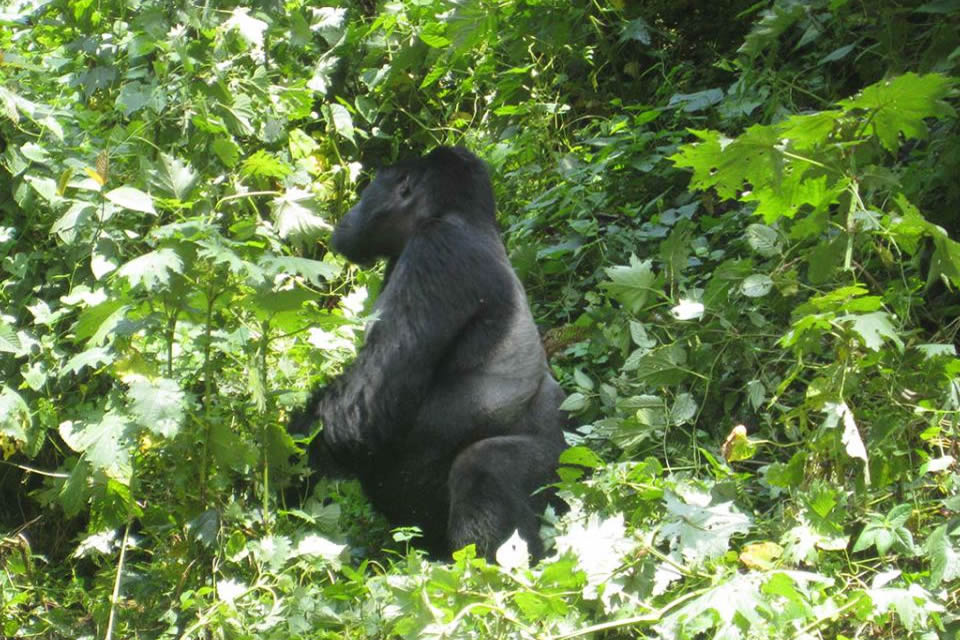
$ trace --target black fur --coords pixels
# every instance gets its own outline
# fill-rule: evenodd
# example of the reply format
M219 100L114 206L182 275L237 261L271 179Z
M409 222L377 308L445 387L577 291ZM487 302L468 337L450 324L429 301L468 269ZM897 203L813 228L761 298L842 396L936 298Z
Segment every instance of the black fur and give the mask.
M466 149L440 147L421 159L382 170L333 233L332 247L351 261L363 263L382 257L389 259L387 281L375 306L379 315L354 363L338 378L314 393L303 411L291 421L290 431L301 434L319 419L325 428L312 444L314 461L331 457L338 466L358 476L372 503L396 525L416 525L423 529L426 547L443 555L472 542L488 558L517 528L536 558L543 553L538 520L548 498L536 490L553 481L557 458L565 446L563 435L564 416L559 408L565 396L552 376L521 285L511 267L499 235L489 175L483 163Z

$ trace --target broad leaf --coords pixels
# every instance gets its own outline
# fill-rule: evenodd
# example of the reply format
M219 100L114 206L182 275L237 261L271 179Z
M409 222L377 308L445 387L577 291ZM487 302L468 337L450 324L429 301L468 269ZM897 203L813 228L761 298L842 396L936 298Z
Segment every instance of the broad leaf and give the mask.
M664 496L667 513L667 520L661 527L657 535L658 540L668 542L671 549L677 550L689 563L698 564L721 555L728 550L731 536L746 533L750 530L750 519L735 510L731 502L713 503L709 493L696 493L691 488L687 501L670 491L665 491Z
M138 423L157 435L172 438L178 434L185 413L187 401L186 395L175 381L165 378L151 379L138 374L130 374L124 377L124 381L129 385L130 411Z
M151 291L168 285L172 274L183 274L183 262L175 250L168 248L161 248L143 255L128 262L117 270L117 276L126 279L133 288L140 286L147 290Z
M105 198L116 205L126 209L137 211L153 215L157 215L153 203L152 197L148 194L136 188L128 186L121 186L104 194Z
M604 287L612 297L624 305L631 313L638 313L644 306L655 280L655 275L652 269L652 260L641 261L636 256L632 254L629 266L620 266L608 267L605 271L611 281L603 283Z
M316 204L310 192L296 188L291 188L283 194L274 199L271 205L278 232L282 238L290 238L298 240L307 240L317 237L321 231L328 230L332 228L323 218L316 214Z
M60 425L59 432L65 443L76 452L83 453L92 466L102 470L112 477L126 484L129 483L131 471L130 454L129 447L131 442L129 437L130 423L126 417L114 412L108 412L96 421L66 421Z
M879 82L869 86L853 99L839 101L846 109L863 109L870 112L869 125L886 149L895 153L900 145L900 137L925 139L929 134L925 119L955 116L955 111L945 100L956 82L947 76L936 74L919 75L915 73L907 73L893 79Z
M160 153L161 161L160 166L152 172L153 183L178 199L184 202L199 180L199 176L195 170L186 163L166 153Z

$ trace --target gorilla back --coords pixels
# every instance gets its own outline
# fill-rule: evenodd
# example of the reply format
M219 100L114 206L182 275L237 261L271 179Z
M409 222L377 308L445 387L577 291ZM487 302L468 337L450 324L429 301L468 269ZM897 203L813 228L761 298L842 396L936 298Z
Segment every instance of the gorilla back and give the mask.
M389 259L386 282L376 304L377 316L355 361L336 380L314 392L303 411L291 420L290 431L305 432L318 419L324 429L311 445L314 460L332 457L337 465L357 475L372 503L396 525L418 525L423 531L425 544L433 553L446 554L471 542L488 558L517 529L536 558L543 554L538 518L551 494L537 490L554 480L558 455L564 448L562 403L564 395L551 374L521 283L511 268L497 227L491 183L485 165L466 149L440 147L421 159L381 170L334 231L332 247L353 262L365 263L380 257Z

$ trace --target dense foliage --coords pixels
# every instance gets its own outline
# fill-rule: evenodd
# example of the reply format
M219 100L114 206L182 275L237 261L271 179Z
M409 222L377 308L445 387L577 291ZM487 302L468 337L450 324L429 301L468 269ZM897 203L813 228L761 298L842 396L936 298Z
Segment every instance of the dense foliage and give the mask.
M54 0L5 0L0 14L0 636L19 638L361 638L365 637L954 638L960 631L960 300L960 131L957 120L960 8L955 1L834 0L709 3L546 0L262 3ZM325 249L329 230L376 167L440 143L468 145L491 164L510 256L525 285L577 425L560 489L572 509L544 526L554 551L533 569L507 548L491 566L466 547L450 563L430 562L411 543L417 531L389 531L351 482L321 481L303 502L297 448L282 426L309 388L336 375L355 352L381 274L352 267Z

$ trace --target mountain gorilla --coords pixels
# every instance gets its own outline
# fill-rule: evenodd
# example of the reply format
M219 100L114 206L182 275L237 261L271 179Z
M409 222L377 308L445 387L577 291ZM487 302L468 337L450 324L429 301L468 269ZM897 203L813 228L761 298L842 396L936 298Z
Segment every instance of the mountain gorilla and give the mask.
M536 559L544 553L537 522L550 493L537 490L554 480L558 456L565 447L563 432L565 418L559 407L565 396L551 374L521 283L513 272L500 239L491 184L485 165L466 149L441 147L420 159L381 170L334 231L331 247L353 262L366 263L380 257L388 258L387 277L375 308L378 314L355 361L335 381L315 391L304 409L291 420L291 433L307 433L317 419L324 428L311 445L312 464L331 457L336 465L357 476L371 502L397 526L418 525L424 533L424 543L432 553L445 555L471 542L489 559L516 529Z

